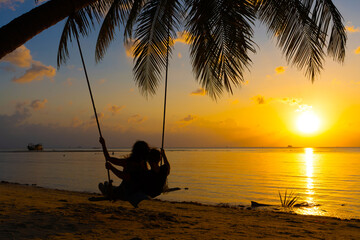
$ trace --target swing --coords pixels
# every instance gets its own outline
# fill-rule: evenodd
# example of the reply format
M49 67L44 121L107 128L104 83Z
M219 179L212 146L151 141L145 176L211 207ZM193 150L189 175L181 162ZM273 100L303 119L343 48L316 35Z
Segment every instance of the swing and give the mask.
M102 139L102 135L97 113L93 96L89 80L80 44L77 33L75 35L76 39L84 71L92 104L95 117L99 134ZM162 137L161 150L164 146L165 124L166 111L167 93L167 89L168 69L169 49L170 33L168 28L168 39L167 43L166 62L165 86L164 102L163 119L162 133ZM127 200L135 207L137 207L138 203L146 199L150 199L150 197L146 196L142 193L138 193L140 194L136 194ZM151 196L155 197L163 193L168 193L182 189L177 187L175 188L167 188L167 175L166 178L160 187L161 187L162 191ZM112 199L108 197L102 196L104 197L90 197L89 200L91 201L116 200L118 199ZM107 169L108 181L109 185L108 187L110 193L113 188L111 184L112 182L110 175L109 169ZM161 158L161 163L163 160ZM187 188L184 189L187 190Z

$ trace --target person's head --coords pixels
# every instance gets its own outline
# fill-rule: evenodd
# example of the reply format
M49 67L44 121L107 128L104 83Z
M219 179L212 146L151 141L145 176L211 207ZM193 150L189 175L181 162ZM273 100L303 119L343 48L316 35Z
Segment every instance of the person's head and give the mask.
M133 157L139 160L141 160L147 158L150 149L148 145L145 141L136 141L133 146L132 148L131 157Z
M158 165L161 160L161 154L159 150L154 148L151 148L149 154L148 161L151 166L158 166Z

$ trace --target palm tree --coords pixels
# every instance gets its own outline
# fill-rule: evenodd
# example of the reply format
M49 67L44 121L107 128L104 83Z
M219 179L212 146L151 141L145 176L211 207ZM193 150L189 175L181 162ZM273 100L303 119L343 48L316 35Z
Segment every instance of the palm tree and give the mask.
M89 5L98 1L99 0L50 0L13 20L0 28L0 59L20 46L41 32L54 25L67 17L71 14Z
M171 52L177 31L185 30L190 47L190 54L194 72L197 80L212 98L218 98L224 90L231 93L234 86L240 86L243 79L244 70L252 63L248 53L255 53L256 45L253 40L253 27L256 19L267 26L269 35L276 39L278 47L282 50L288 62L301 70L305 70L305 75L313 81L321 72L326 54L341 63L345 59L346 34L341 15L331 0L182 0L148 0L116 1L112 4L122 4L125 8L114 8L122 18L116 21L112 17L117 15L110 11L105 19L98 38L96 50L96 60L102 59L111 40L113 40L115 25L124 24L125 42L134 39L135 43L134 58L134 68L135 80L139 88L145 95L154 94L161 78L161 74L166 64L166 53L168 47ZM110 13L112 20L107 19Z
M59 50L58 64L65 63L67 55L67 42L72 36L80 34L86 36L91 28L94 19L99 19L105 16L98 38L96 49L96 61L101 60L105 54L110 42L114 40L114 33L118 27L124 26L125 42L134 41L135 47L134 69L135 79L141 91L146 95L151 95L155 93L166 64L166 50L172 50L174 40L178 31L186 31L187 39L190 45L190 54L194 73L198 81L211 97L216 98L220 96L224 90L232 93L233 86L240 86L243 79L244 70L250 67L251 61L249 54L255 52L256 45L253 39L253 29L255 21L259 21L267 26L270 37L274 38L289 63L304 71L306 76L314 81L321 72L326 54L336 61L343 62L345 56L346 34L341 15L331 0L101 0L97 0L102 3L100 8L95 7L85 10L80 7L78 11L70 11L68 20L65 26ZM79 0L90 6L94 1ZM2 33L0 28L0 39L2 39ZM59 0L52 0L48 2L54 2Z

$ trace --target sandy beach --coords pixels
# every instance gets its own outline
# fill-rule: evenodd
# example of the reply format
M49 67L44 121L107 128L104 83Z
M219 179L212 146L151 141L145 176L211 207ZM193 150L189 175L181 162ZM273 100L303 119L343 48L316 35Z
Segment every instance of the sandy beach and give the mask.
M335 218L299 215L273 211L215 206L210 206L193 203L184 203L164 202L156 200L143 201L136 210L127 202L118 201L114 203L106 201L96 202L87 201L89 197L100 196L95 194L49 189L32 186L1 182L0 187L0 239L130 239L255 239L259 238L274 239L360 239L360 220L342 220Z

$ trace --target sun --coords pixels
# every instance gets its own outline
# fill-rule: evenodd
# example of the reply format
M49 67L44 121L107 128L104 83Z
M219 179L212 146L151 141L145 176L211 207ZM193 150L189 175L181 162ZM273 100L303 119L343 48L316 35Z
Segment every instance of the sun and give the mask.
M305 111L300 114L297 119L297 127L300 132L307 134L313 133L319 130L320 126L320 120L316 114L312 111L308 110L309 111Z

